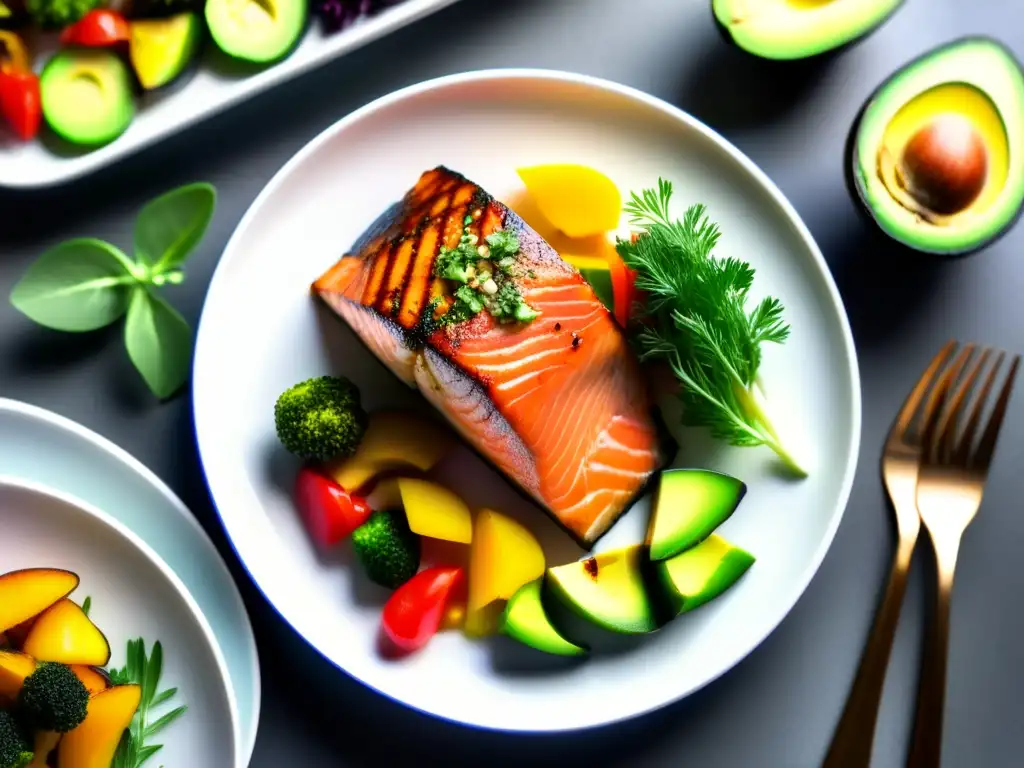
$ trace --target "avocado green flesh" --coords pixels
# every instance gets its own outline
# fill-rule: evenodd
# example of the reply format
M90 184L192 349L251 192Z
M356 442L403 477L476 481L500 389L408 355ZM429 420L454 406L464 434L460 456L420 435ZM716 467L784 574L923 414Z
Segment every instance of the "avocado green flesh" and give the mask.
M550 596L583 618L608 631L623 634L642 634L654 631L658 626L655 612L641 573L643 547L636 545L549 569L545 583Z
M953 254L974 250L997 236L1012 223L1024 203L1024 164L1016 161L1024 136L1024 73L1012 54L997 42L984 38L966 38L933 50L905 67L882 85L866 106L856 128L853 154L854 184L866 208L882 230L894 239L923 252ZM878 154L888 126L903 106L929 90L952 84L961 84L974 87L988 98L1003 124L1010 159L1006 180L998 197L984 209L957 215L958 223L936 225L924 221L896 201L878 176Z
M528 646L546 653L563 656L584 656L588 650L567 640L553 626L547 616L542 603L542 579L538 579L521 587L509 601L506 606L501 625L504 633L510 637Z
M840 47L872 31L894 12L904 0L860 0L854 3L843 0L713 0L712 6L715 19L729 34L735 44L750 53L763 58L786 60L806 58Z
M698 545L670 559L653 564L654 580L659 585L673 617L692 610L719 596L736 583L755 561L753 555L727 541L717 534L713 534Z
M81 145L92 146L108 143L122 134L134 118L135 107L129 70L115 53L101 49L74 48L60 51L51 58L41 73L40 84L42 108L46 121L55 132L70 142Z
M305 28L308 16L307 0L206 0L205 14L210 33L218 47L229 55L239 59L256 63L265 63L275 61L283 57L295 47Z
M600 267L578 266L579 272L588 283L594 291L598 298L610 311L614 312L614 291L609 267Z
M648 529L647 542L650 560L657 561L667 559L701 542L733 514L746 493L746 483L726 474L702 469L676 469L665 471L661 474Z
M141 85L148 90L165 86L183 73L195 57L202 38L202 21L196 13L187 12L169 18L138 20L131 23L130 60Z

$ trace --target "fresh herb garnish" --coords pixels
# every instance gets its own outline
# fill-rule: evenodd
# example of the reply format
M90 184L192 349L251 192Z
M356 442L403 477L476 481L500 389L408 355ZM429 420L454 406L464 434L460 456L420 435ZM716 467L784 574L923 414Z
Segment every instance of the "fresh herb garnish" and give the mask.
M141 700L138 708L116 751L111 768L138 768L161 749L163 745L149 743L152 738L185 713L188 707L182 706L169 710L150 722L151 711L168 703L178 693L176 688L158 690L162 669L162 647L159 641L154 643L151 654L147 657L144 640L139 638L128 642L125 668L112 668L109 673L114 684L138 684L141 688Z
M84 600L81 607L82 612L87 618L91 609L91 596L87 596Z
M632 224L642 230L635 241L618 239L616 249L627 266L636 272L636 288L647 295L644 304L633 309L640 329L633 338L641 358L667 361L679 381L684 425L707 427L713 436L736 446L767 445L795 474L807 474L781 443L776 429L765 412L758 374L762 342L785 343L791 328L782 320L783 306L777 298L767 296L749 313L745 307L755 270L747 263L734 258L716 258L711 255L721 235L718 226L707 218L704 205L690 205L681 220L672 220L669 209L673 186L661 178L657 189L634 193L625 208Z
M486 236L484 244L479 244L479 238L465 230L474 220L470 215L464 218L464 230L455 248L441 247L434 268L435 276L458 283L453 295L455 301L442 318L442 324L448 325L460 323L473 317L486 309L500 322L529 322L539 314L526 303L514 282L516 255L520 249L519 238L503 229Z
M149 202L137 215L134 232L134 259L110 243L91 238L78 238L60 243L42 254L16 285L9 297L13 306L39 325L65 332L84 332L106 327L126 314L124 342L130 358L152 392L160 398L169 397L181 387L187 378L192 353L192 332L186 320L156 292L165 285L181 284L185 278L182 266L201 239L214 213L216 195L213 186L198 182L177 188Z

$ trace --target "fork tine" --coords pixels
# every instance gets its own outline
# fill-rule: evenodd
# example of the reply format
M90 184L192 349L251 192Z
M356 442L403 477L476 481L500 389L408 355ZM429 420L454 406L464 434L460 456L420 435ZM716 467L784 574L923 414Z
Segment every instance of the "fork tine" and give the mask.
M991 347L985 347L973 361L964 376L957 385L953 394L950 398L936 429L936 449L939 460L946 460L950 458L953 452L956 433L956 427L959 419L961 407L966 397L971 391L975 382L992 352Z
M923 450L922 456L925 461L934 461L938 454L938 427L943 415L943 406L946 401L950 388L973 351L975 345L967 344L949 366L943 372L936 383L930 394L922 417L924 426L921 442Z
M1020 355L1015 355L1011 364L1008 376L1000 392L999 396L981 439L972 464L984 471L988 470L1006 411L1020 361Z
M1005 352L1000 351L982 386L979 393L975 396L970 415L951 458L952 462L961 465L966 465L974 442L975 434L980 424L984 407L1005 358Z
M949 340L935 355L927 368L922 374L912 391L907 397L890 431L890 437L900 435L906 432L916 413L935 376L957 345L956 340Z

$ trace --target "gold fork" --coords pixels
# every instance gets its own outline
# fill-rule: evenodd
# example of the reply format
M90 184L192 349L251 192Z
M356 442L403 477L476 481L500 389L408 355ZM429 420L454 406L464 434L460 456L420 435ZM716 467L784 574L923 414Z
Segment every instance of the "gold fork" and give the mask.
M999 352L971 405L970 394L994 351L986 346L974 357L975 347L970 344L965 346L937 383L933 395L943 406L933 411L925 430L922 462L917 485L917 503L921 519L928 531L935 555L937 583L935 610L925 644L922 660L913 738L907 765L911 768L936 768L940 765L951 598L955 568L962 535L975 516L980 505L993 454L1006 411L1020 361L1020 355L1014 356L977 444L975 437L1005 356L1005 352ZM957 430L964 416L962 429Z
M920 522L915 497L922 442L918 424L928 422L938 403L934 390L922 409L920 404L956 345L952 340L937 353L908 396L891 427L883 449L881 467L884 483L895 512L898 535L898 543L884 595L876 616L841 718L822 768L866 768L870 763L874 735L886 671L905 591L908 571L920 529Z

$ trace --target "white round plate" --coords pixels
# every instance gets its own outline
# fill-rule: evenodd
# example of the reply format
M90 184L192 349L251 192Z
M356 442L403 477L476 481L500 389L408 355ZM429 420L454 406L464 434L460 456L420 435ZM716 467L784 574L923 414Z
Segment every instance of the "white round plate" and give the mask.
M543 71L499 70L445 77L397 92L353 113L308 144L273 178L243 218L220 262L210 287L199 328L193 380L196 433L209 487L233 544L257 585L285 619L332 663L367 685L415 709L469 725L513 731L560 731L606 724L647 712L687 695L725 672L758 645L787 614L818 568L843 515L855 468L860 432L860 389L854 346L839 295L811 235L774 185L741 153L696 120L655 98L622 86L577 75ZM784 477L767 449L730 448L710 443L701 432L682 434L678 465L714 467L745 479L750 493L720 531L759 558L743 581L721 598L621 653L597 655L580 665L532 667L503 637L475 643L452 631L437 636L424 651L400 664L380 658L375 647L381 601L354 577L343 546L335 558L319 558L303 531L288 493L296 466L275 441L272 410L278 393L305 377L329 373L347 375L361 388L368 407L423 402L376 362L343 324L311 298L309 286L385 208L401 197L424 170L444 163L502 199L518 189L516 167L547 162L579 162L602 169L625 191L655 186L660 175L675 183L678 215L688 203L703 202L724 231L717 253L747 258L756 269L755 292L780 296L794 332L787 344L766 349L762 372L775 405L813 445L813 472L803 482ZM553 565L579 555L565 536L466 451L454 469L471 504L493 506L522 518L540 538ZM601 543L603 548L642 538L647 503L638 504ZM465 478L482 478L483 488L466 488Z
M238 708L241 737L239 754L247 765L254 749L261 707L261 686L259 662L253 631L245 607L234 581L212 542L184 504L160 479L130 455L101 436L60 415L23 402L0 398L0 470L6 475L37 483L73 496L104 511L142 538L176 573L204 612L225 655Z
M90 617L108 639L112 653L108 669L125 665L127 641L143 637L148 654L157 640L164 648L160 690L176 687L179 691L172 701L152 713L153 720L180 704L188 707L187 712L146 744L163 744L156 762L170 766L187 765L196 768L242 767L237 708L223 654L201 609L177 576L141 539L105 513L68 495L15 478L0 476L0 559L3 572L28 568L51 567L75 572L81 581L70 597L80 604L88 596L91 600Z

